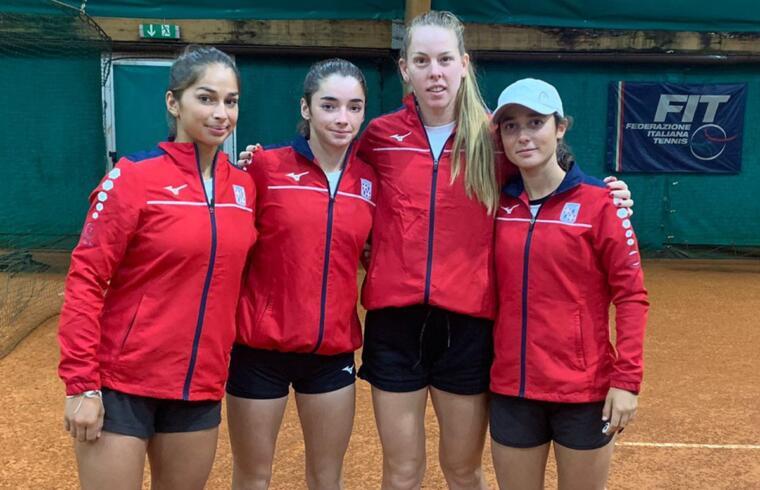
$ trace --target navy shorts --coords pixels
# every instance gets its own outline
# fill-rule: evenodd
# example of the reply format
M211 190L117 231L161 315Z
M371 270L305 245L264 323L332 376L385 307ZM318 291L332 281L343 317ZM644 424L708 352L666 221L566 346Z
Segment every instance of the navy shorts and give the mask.
M426 305L414 305L400 308L388 308L368 311L366 316L362 360L359 376L381 390L393 392L411 392L430 386L446 392L462 395L482 394L488 390L490 369L493 358L493 324L491 320L473 317Z
M162 399L133 395L109 389L102 388L102 399L105 411L103 427L104 431L147 439L151 437L156 433L174 433L199 431L217 427L221 421L221 401L193 401Z
M492 440L502 445L517 448L527 448L536 447L553 441L568 448L578 450L591 450L600 448L608 444L613 439L602 432L605 424L602 420L603 402L577 403L561 403L526 399L492 393L490 404L490 428Z
M226 390L228 394L238 397L252 399L274 399L287 396L291 383L296 393L309 394L320 394L334 391L353 384L355 380L354 352L331 355L320 355L308 353L281 352L253 348L240 344L235 344L232 349L229 374Z

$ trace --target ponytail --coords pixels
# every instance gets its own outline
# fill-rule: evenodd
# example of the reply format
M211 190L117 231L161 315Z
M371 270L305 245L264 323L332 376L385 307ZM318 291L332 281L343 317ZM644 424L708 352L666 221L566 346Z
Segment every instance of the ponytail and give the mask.
M490 214L497 208L499 195L494 159L494 150L489 118L485 104L480 93L472 63L470 63L458 94L456 111L458 127L454 142L452 163L451 184L456 179L460 172L462 163L461 152L465 151L465 162L464 181L466 194L470 197L474 194L481 203L485 206Z

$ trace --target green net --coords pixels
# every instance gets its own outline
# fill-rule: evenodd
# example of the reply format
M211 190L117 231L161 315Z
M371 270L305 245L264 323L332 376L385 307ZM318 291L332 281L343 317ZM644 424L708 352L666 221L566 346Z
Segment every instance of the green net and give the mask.
M104 70L108 70L111 48L110 39L87 17L67 8L56 15L28 15L4 12L0 5L0 106L4 108L0 126L3 141L0 145L0 358L8 353L18 341L43 321L57 314L62 301L63 283L70 252L76 242L86 209L88 193L97 183L105 168L105 140L103 131L101 86Z

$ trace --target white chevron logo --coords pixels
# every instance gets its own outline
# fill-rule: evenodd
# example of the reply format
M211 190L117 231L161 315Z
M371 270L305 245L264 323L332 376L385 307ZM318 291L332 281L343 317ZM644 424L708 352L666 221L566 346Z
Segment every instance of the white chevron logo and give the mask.
M397 134L391 135L390 138L392 138L399 142L403 142L404 139L410 135L411 135L412 131L409 131L409 132L403 135Z
M310 172L307 171L299 174L297 174L293 172L285 175L293 179L294 181L298 182L301 180L299 179Z
M181 190L183 190L186 186L187 188L187 184L183 184L185 185L177 186L178 187L168 186L164 187L164 189L170 191L173 195L178 196Z

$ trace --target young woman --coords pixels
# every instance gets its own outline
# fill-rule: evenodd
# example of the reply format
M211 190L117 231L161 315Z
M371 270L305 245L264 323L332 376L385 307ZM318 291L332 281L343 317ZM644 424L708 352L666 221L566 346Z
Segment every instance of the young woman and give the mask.
M361 298L367 310L363 363L358 375L372 383L373 405L383 449L383 489L419 488L425 470L425 406L430 394L440 427L439 459L449 488L464 489L486 488L480 470L486 429L489 374L493 353L492 324L496 311L492 258L493 254L494 212L497 208L500 181L515 168L495 165L490 123L464 43L462 23L450 12L432 11L416 17L407 28L399 60L400 73L412 92L405 99L401 110L372 120L361 138L360 154L377 172L380 185L371 245L371 261ZM628 199L627 187L620 182L616 198Z
M146 452L151 465L152 488L202 489L205 485L214 457L230 348L235 337L235 313L245 260L256 236L253 210L255 191L249 175L232 166L218 147L233 130L238 119L239 75L230 57L213 48L189 46L172 66L166 100L171 130L170 142L161 142L155 150L122 158L94 191L80 241L73 252L60 321L60 375L66 385L65 426L74 438L81 485L85 489L141 489Z
M635 413L642 375L642 348L648 305L636 239L626 210L618 208L608 199L605 184L583 174L562 139L569 126L558 91L547 82L523 78L503 90L493 120L497 124L506 155L521 173L505 187L498 212L494 249L499 306L495 329L495 358L491 374L492 395L490 414L494 466L500 488L542 489L549 447L553 440L557 463L560 489L605 489L615 433L629 424ZM610 342L609 303L616 305L616 346Z
M356 309L358 262L372 226L377 187L374 171L357 157L352 143L363 123L366 98L366 82L357 66L337 58L313 64L305 79L301 103L302 129L291 145L254 153L250 169L257 187L257 226L261 235L253 251L238 313L238 337L232 353L228 391L228 416L234 463L232 484L235 489L268 488L276 442L291 383L294 389L306 447L306 481L309 489L340 489L342 465L352 429L355 405L354 351L361 345L361 329Z

